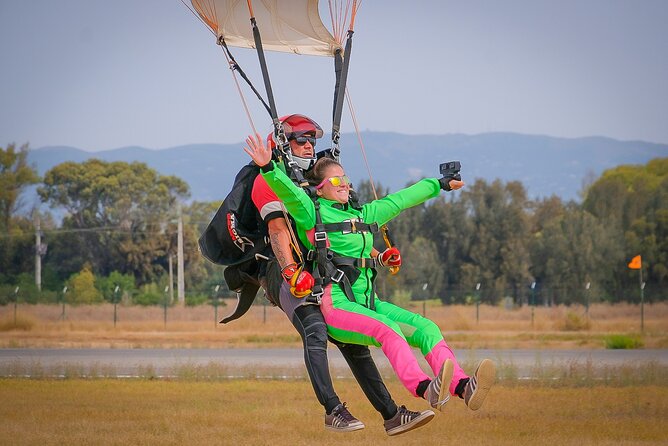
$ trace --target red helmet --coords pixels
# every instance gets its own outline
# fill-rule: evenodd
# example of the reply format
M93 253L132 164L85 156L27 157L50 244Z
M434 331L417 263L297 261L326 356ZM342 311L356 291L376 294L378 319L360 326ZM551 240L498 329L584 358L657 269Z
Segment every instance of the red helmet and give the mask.
M280 120L283 125L285 134L288 140L310 132L314 134L316 138L320 138L324 135L322 128L313 120L303 115L297 114L282 116ZM276 148L275 147L274 135L272 131L267 137L267 143L270 149Z

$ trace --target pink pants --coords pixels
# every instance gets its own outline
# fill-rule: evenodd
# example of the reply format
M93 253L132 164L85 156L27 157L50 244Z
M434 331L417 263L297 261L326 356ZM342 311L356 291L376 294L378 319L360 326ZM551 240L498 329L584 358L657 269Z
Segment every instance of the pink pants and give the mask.
M381 348L403 385L415 396L418 384L422 381L433 379L424 373L413 353L411 346L419 348L435 375L439 373L442 365L446 359L450 359L454 365L453 379L449 385L450 394L454 395L455 389L460 379L468 377L460 367L453 352L446 343L438 326L430 320L416 313L411 312L388 302L375 300L375 310L371 310L360 304L348 300L337 285L334 289L334 299L331 285L325 288L321 308L330 336L342 342L356 344L377 346Z

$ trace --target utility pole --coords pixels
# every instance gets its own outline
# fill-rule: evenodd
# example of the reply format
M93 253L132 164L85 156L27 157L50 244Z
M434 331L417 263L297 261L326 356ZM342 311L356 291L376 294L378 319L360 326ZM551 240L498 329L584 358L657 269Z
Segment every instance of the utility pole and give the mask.
M168 266L169 284L170 302L174 302L173 271L173 256L170 251L168 255Z
M181 209L181 205L179 202L178 209L178 223L177 246L178 253L177 254L177 282L178 302L181 306L185 304L184 277L184 264L183 241L183 222Z

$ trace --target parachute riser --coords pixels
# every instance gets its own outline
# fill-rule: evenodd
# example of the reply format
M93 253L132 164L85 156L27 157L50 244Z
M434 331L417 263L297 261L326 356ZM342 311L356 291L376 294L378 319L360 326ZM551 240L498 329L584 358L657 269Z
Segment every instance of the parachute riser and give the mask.
M278 119L274 97L264 53L260 34L255 17L251 17L250 20L259 61L262 72L266 92L270 110L270 114L273 121L275 130L282 127ZM251 7L249 2L249 8Z
M338 157L339 150L340 128L341 119L347 81L347 77L352 48L352 39L354 32L351 28L347 33L347 38L343 60L341 61L340 49L335 53L335 70L336 80L334 100L333 120L332 131L332 137L333 151L336 151Z

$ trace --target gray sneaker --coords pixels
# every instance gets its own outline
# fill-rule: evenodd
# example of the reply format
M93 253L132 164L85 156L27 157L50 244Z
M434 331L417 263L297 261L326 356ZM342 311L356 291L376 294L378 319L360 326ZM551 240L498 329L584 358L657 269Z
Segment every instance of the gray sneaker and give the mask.
M489 391L495 380L496 370L494 362L488 359L484 359L478 366L473 376L469 380L464 390L464 399L467 406L472 410L478 410L482 405Z
M346 403L342 403L333 409L331 413L325 415L325 429L340 432L348 432L362 429L366 426L351 414L346 407Z
M428 410L420 412L409 411L403 404L398 410L394 417L384 422L384 426L387 434L391 436L397 435L415 429L424 425L430 421L435 415L434 411Z
M449 388L454 372L454 363L448 358L442 365L439 375L432 380L424 394L425 399L430 403L431 407L440 411L443 411L445 405L450 399Z

